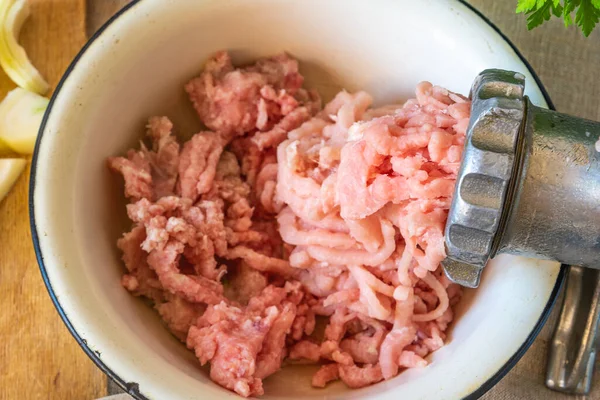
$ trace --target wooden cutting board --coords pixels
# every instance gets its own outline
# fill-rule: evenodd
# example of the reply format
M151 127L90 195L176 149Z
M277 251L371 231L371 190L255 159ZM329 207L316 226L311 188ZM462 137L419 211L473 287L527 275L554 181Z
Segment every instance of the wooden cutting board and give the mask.
M106 377L94 365L76 344L64 325L49 298L40 274L32 246L27 209L29 172L28 168L10 193L0 204L0 400L30 399L89 400L103 396L106 392ZM20 40L35 65L54 89L67 66L86 41L85 21L86 13L85 0L29 0L32 11L30 19L25 23ZM4 73L0 71L0 99L15 86Z

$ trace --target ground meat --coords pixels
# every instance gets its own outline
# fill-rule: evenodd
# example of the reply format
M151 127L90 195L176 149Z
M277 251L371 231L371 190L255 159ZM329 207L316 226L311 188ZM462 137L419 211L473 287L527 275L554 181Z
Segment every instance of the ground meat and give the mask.
M360 331L343 339L340 343L340 349L349 354L355 362L365 364L376 364L379 360L380 348L385 336L388 334L388 330L384 324L374 319L361 316L359 324L360 326Z
M299 302L303 300L303 295L298 292L299 286L288 285L284 288L267 287L244 308L229 306L223 303L209 307L195 325L190 328L187 340L188 347L192 348L202 364L211 361L211 378L223 386L233 390L245 397L263 394L262 380L279 369L286 353L285 339L290 330Z
M276 146L285 140L288 132L300 126L300 125L311 117L309 110L305 107L301 107L284 116L270 131L257 133L252 139L261 151L266 148L272 147Z
M200 118L205 125L219 134L227 143L236 136L242 136L256 130L269 131L281 120L286 120L282 123L289 131L310 117L310 111L314 108L311 103L318 103L318 98L310 98L301 87L303 79L298 70L298 62L285 54L259 60L256 64L240 69L234 69L229 54L221 51L208 61L201 75L188 83L185 88ZM283 140L286 135L281 133L272 138L264 145L277 145L277 139ZM307 106L301 117L296 110L302 103ZM285 118L293 112L293 117ZM283 126L276 130L281 132Z
M126 269L120 283L134 295L149 298L170 331L194 351L202 365L210 362L210 378L244 397L263 395L263 380L280 369L285 359L322 364L311 384L320 388L337 379L354 389L395 377L402 369L426 366L426 356L442 347L462 290L446 278L438 265L445 256L443 231L459 165L471 108L468 99L426 82L418 84L415 97L404 104L371 108L372 97L365 92L341 92L322 109L318 94L304 89L297 61L284 53L235 69L227 52L219 52L208 61L200 75L184 86L205 128L180 146L173 132L173 125L167 117L152 117L147 124L147 142L123 157L108 158L108 166L124 177L128 215L133 225L117 242ZM326 321L322 336L315 332L318 315Z
M195 276L183 274L178 267L178 263L184 247L182 243L175 240L169 240L162 249L156 249L151 251L147 260L151 268L156 272L163 287L171 293L175 295L180 296L187 301L194 303L216 304L223 301L223 287L217 282L198 275Z
M331 316L321 348L321 358L332 360L339 365L339 376L349 387L360 387L397 375L399 369L426 365L423 357L442 346L451 312L451 297L460 295L457 286L446 283L439 266L445 255L443 231L458 168L471 105L462 97L425 82L417 86L416 97L401 106L370 110L371 97L362 92L351 94L342 92L326 105L324 111L301 127L289 132L286 140L278 146L276 196L285 206L278 216L282 238L292 248L289 259L292 266L301 270L299 278L309 292L324 299L314 311ZM315 381L322 387L322 379L317 377ZM301 357L300 346L294 355ZM331 376L337 376L330 367Z
M247 137L240 137L242 138L237 138L231 142L231 150L241 162L241 171L246 178L246 180L252 187L256 180L265 156L265 155L251 139Z
M117 157L109 158L108 162L110 168L122 174L125 181L125 196L133 201L145 198L151 200L174 194L174 190L177 178L177 171L179 163L179 144L172 132L173 125L167 117L153 117L149 119L147 135L150 138L152 145L150 150L142 143L140 151L130 150L126 157Z
M169 119L165 117L154 117L149 119L147 135L152 139L152 150L146 152L148 158L150 162L152 173L152 178L154 189L154 197L159 199L165 196L169 196L175 194L175 186L177 179L179 163L179 155L180 147L175 137L172 133L173 125Z
M127 198L135 201L144 198L152 199L154 197L153 193L151 169L149 161L143 152L137 152L131 149L125 157L113 157L108 159L108 164L111 169L123 175L125 185L125 189L124 193Z
M261 351L258 355L257 362L256 376L261 379L266 377L279 370L286 354L285 341L296 316L296 305L290 302L285 302L281 308L280 314L274 322L272 327L266 337Z
M198 196L207 192L211 189L216 172L217 164L223 149L220 138L212 132L202 132L195 135L185 144L181 153L179 167L180 190L181 196L192 200L197 200Z
M164 296L162 287L155 272L149 267L146 260L147 254L142 250L141 246L146 238L146 230L143 225L136 225L130 232L126 233L117 242L117 246L123 253L122 259L128 271L122 278L122 285L137 296L144 296L155 301L160 301Z
M303 340L295 344L290 350L289 358L293 360L304 359L309 360L313 362L317 362L321 357L321 348L318 344L311 342L307 340Z
M321 388L325 387L327 383L339 379L339 365L335 363L331 364L326 364L321 367L313 376L312 381L312 386Z
M190 326L195 324L197 319L204 313L206 306L202 304L189 303L179 296L172 295L168 295L165 302L156 303L155 307L160 315L171 331L174 334L185 343Z
M278 309L274 306L266 310L263 315L247 314L241 309L228 306L224 303L208 308L196 325L191 327L188 334L187 341L188 347L194 350L201 363L211 362L210 376L214 381L227 388L235 391L245 397L263 395L262 380L254 376L256 369L256 359L263 345L265 339L279 313Z
M383 380L381 369L378 365L372 365L368 364L363 367L359 367L355 365L339 365L339 377L349 388L361 388Z
M267 277L259 271L251 267L245 262L243 260L229 268L227 274L227 278L228 282L225 286L225 293L227 298L234 299L237 303L245 305L249 302L250 299L260 294L267 285L268 281Z
M251 267L262 272L267 272L274 273L285 276L290 276L294 275L296 271L292 268L286 260L278 259L280 258L269 257L259 253L250 248L243 246L238 246L229 250L225 258L236 260L234 259L242 259Z

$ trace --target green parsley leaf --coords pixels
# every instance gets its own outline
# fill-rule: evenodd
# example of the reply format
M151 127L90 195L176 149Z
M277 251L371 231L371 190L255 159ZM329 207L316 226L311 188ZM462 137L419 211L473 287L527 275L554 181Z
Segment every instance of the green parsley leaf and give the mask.
M592 0L581 0L581 3L577 11L575 21L577 25L581 28L583 32L586 37L590 34L596 25L599 21L600 17L600 10L592 5Z
M530 13L527 19L527 27L529 30L533 29L538 26L542 25L546 21L548 21L551 17L551 9L552 3L551 4L550 0L534 11Z
M563 7L561 6L559 1L555 1L553 5L552 6L552 11L553 15L557 17L561 17L563 12ZM559 4L556 4L557 3Z
M589 36L596 26L600 21L600 0L517 0L517 5L516 12L527 15L527 26L529 30L536 28L553 17L562 17L565 25L567 27L573 24L572 14L575 13L575 23L582 31L585 36Z
M518 3L516 11L518 13L523 13L527 12L536 8L536 4L537 0L518 0Z
M571 14L579 4L579 0L565 0L563 15L565 26L567 27L573 24L573 21L571 17Z

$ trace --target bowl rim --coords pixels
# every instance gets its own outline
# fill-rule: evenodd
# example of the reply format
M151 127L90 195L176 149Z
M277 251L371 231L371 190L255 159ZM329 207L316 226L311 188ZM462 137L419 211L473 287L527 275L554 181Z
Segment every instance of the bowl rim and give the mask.
M83 55L112 23L128 11L141 4L143 0L132 0L112 16L92 35L70 63L60 80L52 96L40 126L31 163L28 203L30 226L34 250L44 284L57 311L68 330L82 349L98 368L136 400L149 400L142 392L137 382L128 382L123 378L112 371L88 345L86 340L81 337L66 315L54 291L47 272L39 240L35 218L34 196L35 198L37 164L41 140L58 94ZM565 279L567 267L569 266L562 264L556 282L542 313L526 340L501 368L487 380L462 399L465 400L474 400L481 397L501 380L517 363L531 346L545 324L557 299ZM554 104L539 77L531 65L509 38L491 21L476 8L464 0L456 0L468 10L483 21L498 34L510 47L528 70L542 93L549 109L555 110Z

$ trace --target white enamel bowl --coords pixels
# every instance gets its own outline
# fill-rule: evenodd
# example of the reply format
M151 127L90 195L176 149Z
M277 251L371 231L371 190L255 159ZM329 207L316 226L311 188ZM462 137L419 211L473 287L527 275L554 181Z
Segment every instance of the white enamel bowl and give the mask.
M465 4L457 1L414 0L366 1L357 0L297 1L271 0L138 0L122 11L95 35L73 62L55 93L44 120L33 161L30 202L33 239L42 273L54 303L77 341L99 367L139 399L224 399L236 396L212 383L191 352L169 334L152 308L128 294L118 283L123 270L115 241L127 227L120 180L106 170L105 158L122 153L140 139L147 116L168 114L184 137L200 127L181 86L198 72L204 60L218 49L230 49L238 63L285 50L298 57L309 86L318 88L326 97L341 88L369 90L380 103L408 98L420 80L428 80L466 95L475 76L484 68L495 67L518 71L527 76L527 93L535 105L548 106L549 100L527 63L493 26ZM480 289L466 293L446 346L431 357L431 364L424 369L408 371L391 380L365 389L350 391L338 383L320 391L310 387L311 367L290 367L265 380L266 399L454 399L478 397L496 383L520 358L540 329L554 301L563 276L558 264L505 256L497 259L487 268Z

